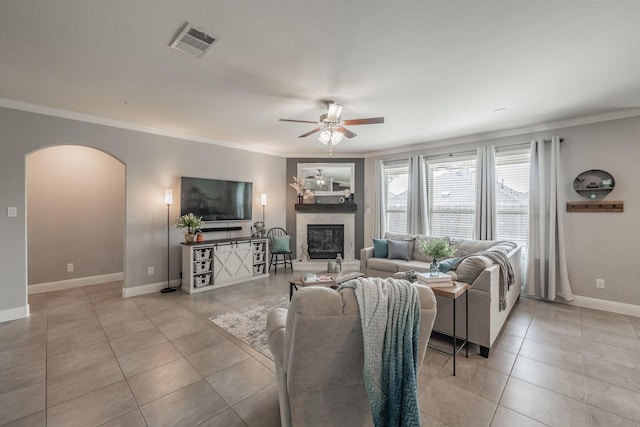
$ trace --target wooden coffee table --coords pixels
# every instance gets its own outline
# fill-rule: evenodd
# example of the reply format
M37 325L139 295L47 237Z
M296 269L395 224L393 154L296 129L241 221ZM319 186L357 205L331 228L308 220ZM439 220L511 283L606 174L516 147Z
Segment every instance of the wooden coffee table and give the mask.
M336 279L332 281L314 282L303 282L301 276L295 279L289 280L290 286L290 301L292 298L294 289L297 290L301 287L312 286L317 286L330 287L335 288L342 283L356 278L363 277L364 275L363 273L356 271L346 271L339 273L328 273L326 272L314 273L318 275L327 274L332 276Z

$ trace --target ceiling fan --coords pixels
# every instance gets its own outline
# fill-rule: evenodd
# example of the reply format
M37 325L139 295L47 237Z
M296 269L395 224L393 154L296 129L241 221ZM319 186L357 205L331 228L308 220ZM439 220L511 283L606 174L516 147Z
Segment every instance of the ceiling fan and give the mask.
M306 123L317 124L318 127L310 131L299 136L301 138L320 132L319 139L324 145L329 145L331 155L331 147L340 143L344 137L352 138L358 135L343 126L384 123L384 117L357 119L351 119L347 120L340 117L343 106L332 101L324 101L327 108L327 112L321 115L319 121L312 121L285 119L280 119L280 121L301 123Z

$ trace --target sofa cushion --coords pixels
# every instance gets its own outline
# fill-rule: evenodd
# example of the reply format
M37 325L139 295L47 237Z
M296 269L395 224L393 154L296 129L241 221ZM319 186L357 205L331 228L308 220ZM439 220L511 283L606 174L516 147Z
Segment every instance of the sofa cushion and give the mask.
M493 240L486 240L464 239L459 239L451 239L451 242L454 246L455 250L454 257L460 257L466 255L472 254L489 249L501 241Z
M374 255L372 255L376 258L387 258L388 256L388 241L385 239L375 239L374 237L373 241Z
M410 242L406 241L388 240L388 248L389 246L388 257L390 259L398 259L408 261L410 260L410 255L409 250L410 246Z
M413 259L414 253L414 246L413 242L414 242L416 237L415 235L407 234L400 234L390 233L386 232L384 237L389 240L404 241L410 242L411 243L409 249L409 259Z
M482 271L494 263L491 259L484 256L476 255L465 258L458 266L455 271L458 277L458 280L464 282L471 284L475 281Z
M413 260L399 265L399 271L402 271L413 270L417 272L426 272L430 271L430 263L427 263Z
M438 270L443 273L444 273L448 272L459 258L455 257L457 258L449 258L438 262Z
M399 271L398 265L406 263L406 261L395 260L383 258L369 258L367 261L367 269L371 269L376 270L388 272L395 272Z

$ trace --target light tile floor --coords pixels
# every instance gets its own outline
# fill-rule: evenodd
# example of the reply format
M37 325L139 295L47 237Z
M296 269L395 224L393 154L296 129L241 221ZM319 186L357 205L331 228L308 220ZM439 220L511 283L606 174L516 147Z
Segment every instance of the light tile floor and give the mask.
M208 321L208 317L287 293L290 274L280 274L268 278L190 296L180 291L168 294L157 293L126 299L121 298L121 282L29 296L32 314L29 318L0 324L0 425L21 426L208 426L280 426L277 391L273 362ZM640 318L520 298L488 360L480 356L472 345L470 358L458 357L457 377L451 376L451 358L429 350L420 375L420 404L424 426L442 427L505 426L640 426Z

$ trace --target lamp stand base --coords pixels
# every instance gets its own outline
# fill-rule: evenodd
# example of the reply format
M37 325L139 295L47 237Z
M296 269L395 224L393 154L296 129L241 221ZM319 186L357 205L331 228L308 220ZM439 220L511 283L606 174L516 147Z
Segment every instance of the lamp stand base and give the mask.
M161 293L168 293L176 291L176 289L175 288L167 287L162 289L161 288Z

